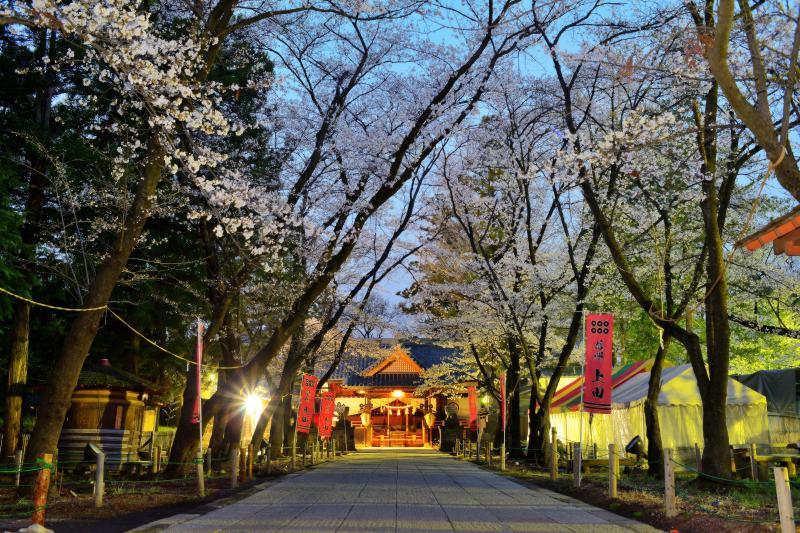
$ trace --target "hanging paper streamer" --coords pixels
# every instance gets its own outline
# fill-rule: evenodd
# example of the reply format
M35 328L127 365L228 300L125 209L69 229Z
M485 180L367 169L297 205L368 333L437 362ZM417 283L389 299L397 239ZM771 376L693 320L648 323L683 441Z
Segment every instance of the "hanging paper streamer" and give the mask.
M193 408L192 421L193 424L199 424L201 420L201 375L203 351L203 334L204 328L203 323L198 320L197 327L196 360L196 371L195 375L196 381L196 394Z
M477 428L477 392L476 387L472 386L473 387L468 387L468 394L469 416L469 428L473 430Z
M301 433L308 433L310 430L315 409L315 399L316 387L318 382L318 378L312 375L303 374L301 385L300 400L298 408L297 431Z
M612 364L613 352L612 348L613 330L613 314L593 314L587 316L585 340L586 354L583 390L583 404L586 411L592 413L607 414L611 413L612 391Z
M321 394L320 411L318 421L319 435L324 438L329 438L332 433L332 423L335 407L335 393L331 391L326 391Z
M499 386L501 401L501 412L502 428L505 433L506 427L506 372L501 372L499 379Z

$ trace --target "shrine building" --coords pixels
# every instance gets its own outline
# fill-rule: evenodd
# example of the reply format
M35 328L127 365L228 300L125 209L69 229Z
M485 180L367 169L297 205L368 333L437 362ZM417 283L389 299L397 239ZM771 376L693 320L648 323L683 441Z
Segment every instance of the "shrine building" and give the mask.
M440 441L441 427L446 417L446 412L455 413L462 425L468 425L468 407L466 395L448 397L431 388L424 394L418 394L418 386L423 383L422 372L459 354L457 348L448 348L425 342L413 342L394 339L378 339L368 342L367 346L374 346L374 355L359 357L336 371L329 381L329 388L336 393L336 402L349 407L349 421L354 425L355 445L369 447L424 447ZM463 385L476 385L475 381Z

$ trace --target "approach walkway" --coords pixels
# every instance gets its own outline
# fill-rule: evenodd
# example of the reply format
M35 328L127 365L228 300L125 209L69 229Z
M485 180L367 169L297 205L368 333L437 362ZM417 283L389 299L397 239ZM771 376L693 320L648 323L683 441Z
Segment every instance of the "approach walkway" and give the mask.
M487 531L512 532L584 532L657 531L647 526L545 489L528 487L469 463L435 451L419 449L389 449L383 448L354 453L317 466L311 470L291 475L253 495L230 505L172 526L164 531L219 532L393 532Z

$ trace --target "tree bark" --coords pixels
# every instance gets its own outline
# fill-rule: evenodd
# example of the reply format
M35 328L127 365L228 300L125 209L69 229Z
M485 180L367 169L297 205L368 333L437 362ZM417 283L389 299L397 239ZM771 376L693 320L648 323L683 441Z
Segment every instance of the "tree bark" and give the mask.
M11 332L11 349L9 359L9 370L5 404L5 416L3 440L3 457L13 456L18 447L21 430L23 397L27 376L27 367L29 336L29 324L30 304L21 301L15 304Z
M509 351L509 367L507 373L507 394L510 393L509 403L508 440L509 457L523 457L524 455L521 444L520 411L520 392L519 388L520 370L520 352L517 339L510 334L507 340Z
M23 399L27 378L29 339L30 304L18 300L14 305L10 335L9 363L4 416L4 431L1 457L13 456L19 445L22 422ZM31 149L29 158L31 168L25 208L25 219L21 230L22 254L25 261L31 261L35 255L35 248L39 241L41 216L45 198L47 164L44 155L39 153L37 149ZM34 120L39 130L37 134L43 143L47 140L49 133L53 88L48 86L38 94ZM41 59L47 55L48 41L48 30L38 32L38 52ZM32 282L30 269L26 269L26 282Z
M651 370L648 385L648 391L644 406L646 429L646 434L648 442L648 474L659 479L663 477L663 450L658 413L658 398L660 394L663 365L671 338L665 333L662 339L662 343L657 350Z
M37 414L37 421L27 449L25 462L34 462L39 453L54 453L64 421L79 374L98 330L103 310L81 312L72 323L63 345L61 353L53 369ZM157 186L161 178L164 159L164 150L159 139L154 135L149 141L143 174L133 202L126 215L124 223L109 254L99 267L96 275L89 287L85 300L85 307L93 308L107 305L115 285L140 237L151 208Z

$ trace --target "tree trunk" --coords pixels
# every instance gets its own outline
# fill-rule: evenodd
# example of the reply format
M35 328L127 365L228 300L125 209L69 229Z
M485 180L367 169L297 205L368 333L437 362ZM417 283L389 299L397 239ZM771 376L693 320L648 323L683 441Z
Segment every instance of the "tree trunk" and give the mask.
M27 376L27 367L29 336L29 323L30 305L26 302L20 301L15 303L11 333L11 349L9 359L9 369L7 389L5 403L5 417L3 439L3 457L13 456L18 447L21 430L23 397Z
M23 399L27 378L29 339L30 303L17 301L14 305L10 335L10 343L3 440L1 456L13 456L18 447L21 430ZM45 198L47 162L44 156L33 149L29 158L31 168L25 208L25 219L21 230L22 254L27 262L35 257L35 248L38 243L42 210ZM38 134L42 143L48 140L52 102L53 88L48 86L41 90L37 98L34 120L39 129ZM48 30L43 30L38 33L39 43L36 49L41 59L45 57L48 44ZM30 283L30 271L26 269L26 279ZM53 42L49 47L53 50Z
M286 397L279 399L276 398L275 402L278 403L275 413L272 417L269 432L270 455L273 460L283 456L284 433L287 425L287 413L290 414L291 408L291 396L287 395Z
M510 365L507 372L507 393L511 393L508 402L509 413L508 430L508 434L509 440L507 448L511 457L523 457L524 455L521 444L520 411L520 392L519 388L520 370L520 352L516 337L509 336L508 341Z
M549 447L550 432L551 426L549 405L542 405L536 410L535 401L532 397L531 401L530 430L527 453L527 460L535 462L537 464L544 465L546 460L547 455L546 451Z
M37 415L36 423L27 450L25 461L32 463L39 453L54 453L81 369L98 331L104 312L99 310L79 313L73 321L65 338L61 353L51 373ZM136 246L149 215L158 184L161 178L164 161L164 151L159 139L155 135L150 139L142 179L138 186L134 200L126 215L124 224L117 235L115 242L90 285L85 298L85 307L92 308L106 306L132 251Z
M300 326L291 339L287 357L283 367L278 386L273 396L276 398L284 398L290 391L300 368L303 362L303 358L305 347L303 342L304 336L304 327ZM280 405L278 401L268 403L267 407L261 414L255 428L251 443L256 448L260 447L264 434L278 407Z
M644 406L648 452L649 475L658 478L663 478L663 452L657 406L660 393L663 364L671 338L665 333L656 354L648 383L648 392Z

